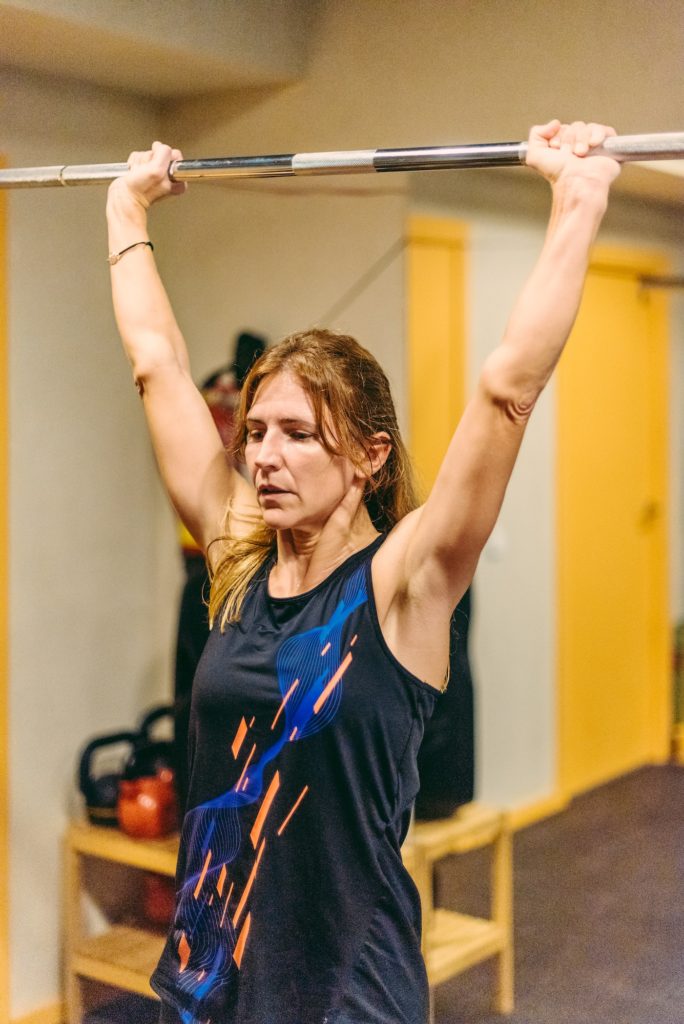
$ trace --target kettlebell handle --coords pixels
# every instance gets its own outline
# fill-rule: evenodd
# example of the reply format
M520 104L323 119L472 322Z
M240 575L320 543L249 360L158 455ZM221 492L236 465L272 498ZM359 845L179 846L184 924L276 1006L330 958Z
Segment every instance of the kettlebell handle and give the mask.
M138 734L128 731L121 732L104 735L93 740L86 745L81 756L79 768L79 779L81 792L86 793L92 784L90 773L90 768L93 755L101 747L124 743L128 743L133 748Z
M167 705L160 705L149 710L142 718L140 722L139 731L140 737L144 740L148 740L150 730L155 723L165 717L174 717L174 710L173 706Z

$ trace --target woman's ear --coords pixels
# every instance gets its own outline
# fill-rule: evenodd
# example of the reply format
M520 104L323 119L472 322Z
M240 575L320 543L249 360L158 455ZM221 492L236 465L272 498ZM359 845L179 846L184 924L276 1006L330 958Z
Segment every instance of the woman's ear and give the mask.
M369 470L367 475L372 476L380 470L389 456L392 448L391 440L389 434L383 431L375 434L369 439L366 445L366 454Z

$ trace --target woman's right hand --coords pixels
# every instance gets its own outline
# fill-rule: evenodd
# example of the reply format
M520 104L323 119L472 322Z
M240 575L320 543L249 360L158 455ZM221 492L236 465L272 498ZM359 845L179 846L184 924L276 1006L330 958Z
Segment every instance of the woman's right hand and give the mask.
M615 136L615 128L596 123L574 122L566 125L556 119L544 125L534 126L529 133L526 163L535 169L553 185L565 178L592 180L607 189L620 172L620 163L609 156L591 155L591 150L602 145L608 137Z
M110 194L116 194L121 197L128 196L146 210L155 202L170 195L178 195L184 193L187 187L186 182L173 182L168 175L171 162L183 159L181 151L155 140L149 151L133 151L128 158L129 170L122 176L114 180L110 186Z

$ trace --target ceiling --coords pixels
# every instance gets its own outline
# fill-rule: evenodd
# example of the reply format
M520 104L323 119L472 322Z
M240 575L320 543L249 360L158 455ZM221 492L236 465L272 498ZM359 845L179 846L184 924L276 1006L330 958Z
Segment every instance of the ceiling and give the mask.
M127 0L88 0L0 0L0 64L79 80L137 95L162 100L236 88L290 83L303 75L306 65L306 46L311 7L306 0L182 0L166 0L162 3Z

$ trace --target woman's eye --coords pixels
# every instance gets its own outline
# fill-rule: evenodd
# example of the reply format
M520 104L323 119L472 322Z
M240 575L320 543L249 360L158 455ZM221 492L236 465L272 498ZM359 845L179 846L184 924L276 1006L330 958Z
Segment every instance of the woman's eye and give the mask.
M252 442L261 440L262 436L262 431L254 429L247 431L246 438L247 442Z
M293 431L289 434L291 438L297 441L302 441L310 439L315 435L302 431Z

